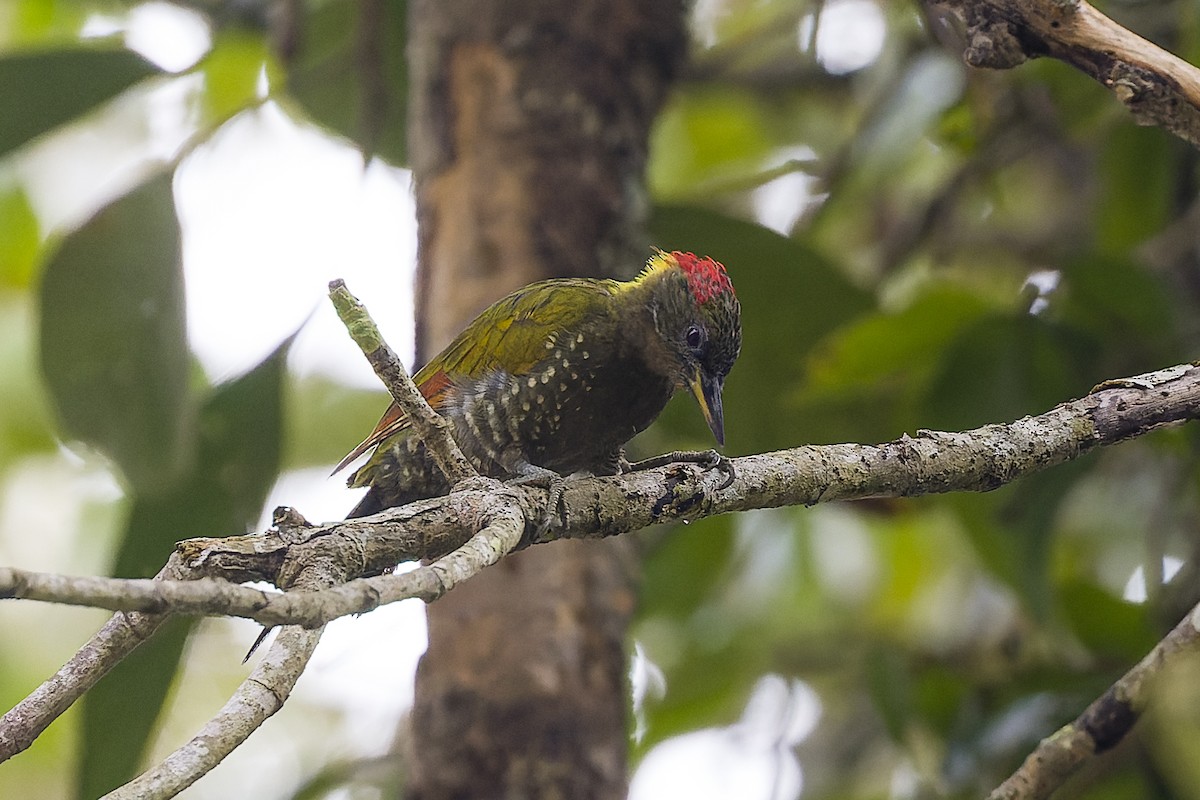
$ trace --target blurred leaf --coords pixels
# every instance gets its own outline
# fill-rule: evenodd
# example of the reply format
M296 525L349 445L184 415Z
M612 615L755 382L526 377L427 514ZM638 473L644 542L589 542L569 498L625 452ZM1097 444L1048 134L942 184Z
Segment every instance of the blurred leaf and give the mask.
M1112 124L1102 138L1099 175L1105 183L1097 194L1099 205L1093 218L1100 252L1122 255L1162 229L1166 223L1173 198L1173 187L1181 165L1181 151L1186 145L1163 130L1127 124Z
M284 469L295 469L334 464L372 429L389 402L387 394L382 391L350 388L329 378L314 374L290 380L287 389L287 433L285 440Z
M41 243L40 238L39 222L20 184L0 182L0 288L26 289L35 271Z
M134 777L138 772L155 722L162 708L179 664L187 637L195 624L195 618L170 619L156 634L128 656L84 696L81 702L81 755L77 768L76 799L83 800L97 798Z
M0 382L0 473L12 461L34 451L47 452L55 448L54 429L37 367L33 338L35 326L32 298L25 294L0 292L0 372L4 377Z
M792 394L805 377L806 357L820 339L841 324L870 307L870 297L853 286L828 263L811 250L764 227L695 207L657 206L648 226L657 245L666 249L679 248L708 254L727 265L742 306L743 345L741 354L726 384L725 405L727 438L732 453L760 452L821 439L821 425L796 417ZM668 430L698 429L704 425L690 408L690 420L680 421L677 402L662 417Z
M161 74L160 70L136 53L122 49L91 48L61 49L0 55L0 109L7 109L0 117L0 158L30 140L80 116L148 77Z
M407 66L405 59L407 43L407 3L402 0L371 0L353 3L337 2L321 4L306 21L293 63L288 65L287 92L315 122L355 142L365 157L379 156L397 166L406 164Z
M160 569L177 540L199 536L223 536L243 532L258 519L263 502L280 469L282 447L284 382L290 337L269 357L244 376L214 388L200 411L198 453L191 469L166 494L137 496L131 512L128 527L112 572L121 577L147 577Z
M951 430L963 430L989 423L1005 422L1045 411L1063 401L1086 394L1103 376L1095 367L1097 353L1094 344L1078 334L1030 315L992 315L978 320L958 334L939 355L938 369L929 386L923 425Z
M902 742L913 712L912 679L909 668L899 653L893 648L879 646L864 654L864 664L868 687L874 704L894 741Z
M255 103L259 95L259 86L264 68L271 63L270 49L264 38L237 27L222 29L211 50L197 66L204 78L204 90L201 97L210 124L222 122Z
M194 430L194 413L187 389L189 356L186 342L179 224L175 214L170 175L160 174L104 209L64 240L45 268L41 289L41 359L46 380L65 434L91 444L114 460L134 487L145 493L168 485L187 467Z
M765 123L769 109L752 95L729 87L705 86L675 93L658 117L651 135L648 181L653 195L660 200L675 201L703 197L706 184L734 179L760 170L775 146Z
M1161 277L1133 259L1085 252L1064 264L1061 290L1051 296L1051 307L1062 312L1063 320L1103 344L1105 359L1112 360L1121 353L1127 357L1109 368L1119 370L1140 370L1187 358L1180 345L1177 333L1178 312Z
M918 374L932 369L941 349L967 325L985 314L989 307L973 293L949 285L930 287L906 308L898 312L872 312L847 324L828 337L810 356L812 382L821 389L869 385L896 373Z
M652 551L643 554L641 591L639 597L639 615L644 617L655 616L682 617L690 615L707 598L713 596L717 582L728 570L734 544L733 518L727 515L703 520L686 526L680 525L671 530Z
M918 670L913 677L915 684L912 693L914 704L923 721L948 737L956 732L966 736L972 735L978 727L979 721L973 714L973 676L968 672L964 674L941 665L933 664ZM969 719L969 723L964 725L964 718Z
M1145 605L1125 601L1093 583L1074 579L1059 588L1059 601L1073 632L1094 655L1121 664L1134 664L1153 648L1159 637L1153 626Z
M136 496L113 571L116 576L145 577L160 569L177 540L202 536L221 536L242 533L256 520L279 470L283 422L282 397L290 338L267 359L243 377L214 388L200 411L198 453L192 471L165 493ZM141 760L172 681L192 621L177 621L166 635L159 634L106 676L85 698L83 752L78 775L79 797L93 798L132 778Z
M934 372L942 349L964 328L987 312L989 305L973 293L951 285L935 285L927 288L910 306L898 312L872 311L844 324L815 345L807 357L807 381L795 394L794 403L821 426L811 441L882 441L919 427L932 427L932 423L922 414L919 405Z

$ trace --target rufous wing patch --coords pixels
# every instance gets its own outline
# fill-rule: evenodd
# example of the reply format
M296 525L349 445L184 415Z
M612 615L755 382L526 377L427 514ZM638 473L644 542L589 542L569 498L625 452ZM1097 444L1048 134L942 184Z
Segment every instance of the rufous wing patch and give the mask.
M394 401L389 406L371 434L358 445L337 464L332 474L336 474L360 456L385 440L409 427L409 419ZM438 371L428 377L418 385L418 389L430 405L437 409L453 385L452 379L443 371Z

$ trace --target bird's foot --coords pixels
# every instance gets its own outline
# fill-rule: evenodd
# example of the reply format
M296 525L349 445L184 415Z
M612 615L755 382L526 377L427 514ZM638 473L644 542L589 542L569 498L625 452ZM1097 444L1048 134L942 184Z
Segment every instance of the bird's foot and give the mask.
M546 533L557 517L561 519L563 526L567 526L568 516L563 500L566 483L565 479L554 471L533 465L525 465L517 477L509 481L510 485L527 486L537 486L548 490L546 513L535 530L535 537L539 538Z
M675 463L691 463L699 465L707 470L718 469L726 475L725 479L717 488L721 490L728 488L736 478L736 472L732 460L713 449L703 451L673 451L632 463L625 461L622 467L622 472L628 472L652 469Z

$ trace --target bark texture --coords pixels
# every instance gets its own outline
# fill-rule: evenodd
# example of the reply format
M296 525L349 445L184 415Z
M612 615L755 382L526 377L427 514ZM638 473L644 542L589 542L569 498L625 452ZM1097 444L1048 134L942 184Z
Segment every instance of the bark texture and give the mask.
M683 5L662 0L584 0L576 2L417 0L410 5L410 148L415 179L419 229L417 312L418 357L427 358L445 345L470 318L504 293L534 280L558 276L631 276L648 253L641 229L646 207L643 177L649 128L683 55ZM409 796L416 798L622 798L627 794L624 631L635 600L627 543L565 541L523 552L475 578L429 608L430 647L419 668L413 722Z

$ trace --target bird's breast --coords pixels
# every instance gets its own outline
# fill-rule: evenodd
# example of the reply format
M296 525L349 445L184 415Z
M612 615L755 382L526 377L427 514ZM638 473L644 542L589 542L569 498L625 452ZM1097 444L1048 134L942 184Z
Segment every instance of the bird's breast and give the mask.
M576 333L547 342L545 357L521 375L496 369L463 385L452 408L443 410L455 425L459 443L473 460L497 465L488 471L499 476L511 471L517 461L524 461L565 474L605 463L615 450L648 426L662 410L674 391L673 381L651 370L635 351L590 347L585 335Z

